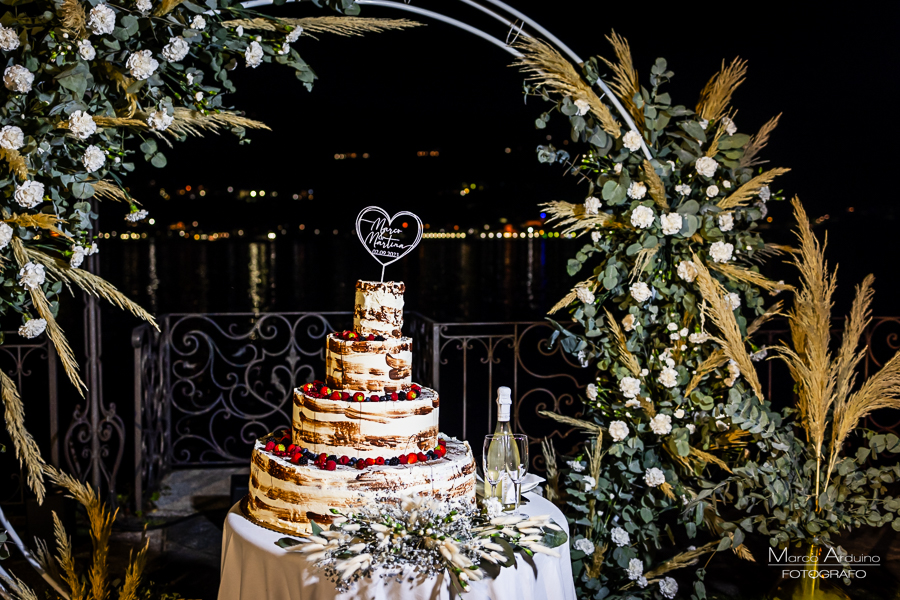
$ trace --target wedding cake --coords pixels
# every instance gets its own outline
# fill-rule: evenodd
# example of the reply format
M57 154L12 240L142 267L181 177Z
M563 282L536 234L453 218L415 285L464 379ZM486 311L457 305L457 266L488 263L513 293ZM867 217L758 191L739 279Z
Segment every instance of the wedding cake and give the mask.
M326 369L324 381L312 381L294 391L292 431L275 432L257 440L251 459L250 492L244 502L244 511L260 525L291 533L309 532L311 519L325 527L331 520L330 508L344 509L365 505L389 496L420 495L475 502L475 463L468 443L439 437L439 395L436 391L411 382L412 340L402 335L404 283L358 281L356 287L353 330L328 334L325 347Z

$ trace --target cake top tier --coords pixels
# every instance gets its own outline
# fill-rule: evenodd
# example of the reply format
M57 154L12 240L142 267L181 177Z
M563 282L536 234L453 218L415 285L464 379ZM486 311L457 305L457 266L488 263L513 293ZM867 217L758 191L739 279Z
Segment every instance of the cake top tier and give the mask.
M405 286L404 282L388 282L358 281L356 287L354 317L354 329L364 335L370 334L383 336L387 338L398 338L402 336L401 331L403 323L403 311Z

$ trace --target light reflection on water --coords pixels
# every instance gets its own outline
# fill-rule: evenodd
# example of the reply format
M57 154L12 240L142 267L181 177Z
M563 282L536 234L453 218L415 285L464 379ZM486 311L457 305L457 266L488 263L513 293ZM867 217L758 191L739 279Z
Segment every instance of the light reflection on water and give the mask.
M312 239L198 242L169 238L107 242L101 261L102 275L154 313L251 311L258 312L351 310L353 298L355 280L379 277L381 267L361 249L354 237L336 237ZM404 259L387 267L386 277L407 282L407 308L440 320L457 321L542 319L547 309L566 293L575 280L565 274L566 260L575 253L583 241L529 239L477 240L427 240Z

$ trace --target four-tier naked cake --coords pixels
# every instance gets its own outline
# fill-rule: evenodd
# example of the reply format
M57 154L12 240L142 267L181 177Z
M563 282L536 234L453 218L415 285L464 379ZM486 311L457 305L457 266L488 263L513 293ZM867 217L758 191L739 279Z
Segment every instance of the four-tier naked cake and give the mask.
M325 526L331 519L330 508L344 509L399 495L421 495L475 502L475 463L468 443L439 438L439 397L436 391L411 382L412 340L402 335L404 283L400 282L358 282L356 286L354 330L329 334L326 341L326 380L311 382L294 391L292 431L275 432L258 440L252 454L249 494L243 504L245 513L261 525L289 533L308 532L310 519Z

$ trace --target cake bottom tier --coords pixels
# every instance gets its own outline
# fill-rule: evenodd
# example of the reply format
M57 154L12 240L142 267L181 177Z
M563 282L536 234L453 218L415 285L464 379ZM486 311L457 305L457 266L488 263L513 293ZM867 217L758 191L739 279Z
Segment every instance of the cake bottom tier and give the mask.
M371 466L361 470L347 466L339 466L333 471L322 470L312 465L301 466L264 452L264 445L258 441L252 453L249 494L243 505L246 513L260 525L283 532L298 534L307 533L311 530L310 519L326 527L332 519L331 508L343 511L364 505L383 498L394 498L404 495L432 496L441 499L475 503L475 464L471 450L466 442L446 441L447 453L443 458L423 463L394 466Z

